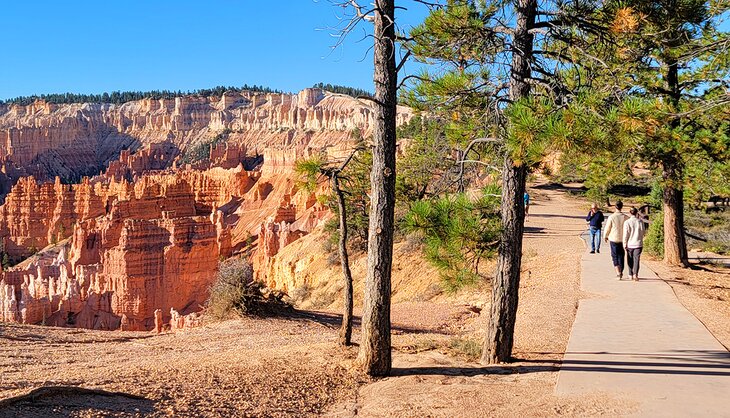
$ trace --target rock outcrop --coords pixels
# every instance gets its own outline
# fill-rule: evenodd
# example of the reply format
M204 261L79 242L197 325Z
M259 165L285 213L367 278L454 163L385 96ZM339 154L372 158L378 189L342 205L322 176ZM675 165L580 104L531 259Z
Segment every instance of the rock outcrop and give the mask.
M373 114L370 103L316 89L306 89L297 94L282 94L247 92L232 93L211 97L184 96L173 99L145 99L121 104L70 104L58 105L42 102L26 105L0 106L0 167L7 177L30 175L45 180L58 176L64 179L75 179L100 173L113 161L120 161L138 173L142 170L170 167L174 157L188 148L204 142L218 133L227 132L229 144L241 144L252 154L260 154L265 148L326 147L341 145L355 129L367 135L371 130ZM214 158L230 161L240 150L232 146L229 156L222 150L216 151ZM133 151L145 148L150 156L139 154L134 161L127 161L130 154L120 155L125 151ZM398 114L399 122L406 122L411 116L409 109L401 108Z
M41 256L18 268L4 273L1 280L3 320L102 329L144 330L154 327L154 310L188 312L196 311L205 301L220 258L231 256L230 228L224 225L222 216L215 211L209 216L198 216L194 193L189 182L172 175L164 178L145 177L136 184L126 200L110 200L105 215L78 221L69 243L63 244L57 257Z

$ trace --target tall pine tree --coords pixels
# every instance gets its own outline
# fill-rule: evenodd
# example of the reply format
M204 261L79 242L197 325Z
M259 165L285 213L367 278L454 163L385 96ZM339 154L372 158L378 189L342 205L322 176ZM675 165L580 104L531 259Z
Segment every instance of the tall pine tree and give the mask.
M629 86L634 97L632 112L628 113L642 129L638 130L634 145L636 157L659 171L662 194L664 222L664 261L669 264L686 266L688 262L684 225L685 187L697 174L693 168L706 167L705 173L715 175L730 158L730 133L728 129L730 101L730 34L718 29L719 22L730 17L730 1L678 0L621 0L609 3L617 17L614 30L622 34L615 57L628 74L632 75Z

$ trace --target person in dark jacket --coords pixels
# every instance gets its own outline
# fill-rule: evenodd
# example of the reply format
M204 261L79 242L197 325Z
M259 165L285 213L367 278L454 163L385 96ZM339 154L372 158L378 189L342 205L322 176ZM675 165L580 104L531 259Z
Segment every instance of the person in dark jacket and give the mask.
M603 225L604 220L604 216L598 207L596 203L593 203L590 211L586 217L586 221L588 222L590 235L591 249L590 253L600 253L601 237L601 230Z

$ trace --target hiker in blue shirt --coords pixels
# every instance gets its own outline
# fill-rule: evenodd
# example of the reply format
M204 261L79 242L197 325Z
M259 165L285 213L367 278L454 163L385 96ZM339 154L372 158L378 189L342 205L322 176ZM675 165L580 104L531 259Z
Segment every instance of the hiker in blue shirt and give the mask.
M529 195L526 191L523 196L524 205L525 213L525 221L527 221L529 217L530 195L529 197Z
M591 249L590 253L600 253L601 235L601 231L604 220L604 216L598 207L596 203L593 203L590 211L586 217L586 221L588 222L589 226L591 245Z

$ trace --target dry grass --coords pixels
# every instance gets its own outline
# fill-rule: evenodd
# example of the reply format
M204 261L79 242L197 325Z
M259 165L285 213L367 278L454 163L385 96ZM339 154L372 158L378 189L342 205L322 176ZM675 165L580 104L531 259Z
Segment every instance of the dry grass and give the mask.
M454 337L449 342L448 348L451 355L457 357L464 359L464 360L476 363L480 359L483 343L474 338L464 337Z

